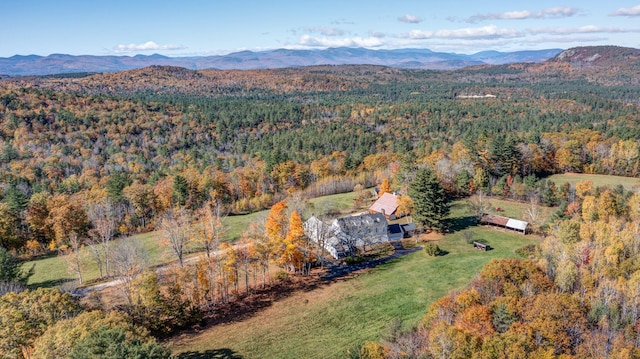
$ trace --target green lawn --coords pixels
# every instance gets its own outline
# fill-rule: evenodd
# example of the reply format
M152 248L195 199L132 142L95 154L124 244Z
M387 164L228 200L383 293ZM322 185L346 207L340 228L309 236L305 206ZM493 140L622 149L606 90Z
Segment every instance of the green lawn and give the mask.
M184 353L182 358L189 358L224 353L230 357L237 355L244 358L345 358L348 350L358 348L365 340L379 340L389 329L393 320L400 320L404 328L414 327L423 318L430 303L452 290L464 288L477 274L485 263L493 258L512 257L516 248L537 242L538 238L477 227L470 227L443 237L437 244L448 254L438 257L430 257L421 251L382 265L352 279L337 282L309 292L297 293L273 305L244 321L216 326L176 343L173 348L175 353ZM494 249L486 252L476 250L463 239L463 233L472 229L478 239L488 242Z
M35 273L30 279L28 285L34 287L51 287L72 281L77 277L68 271L67 256L52 256L51 257L41 258L26 262L22 265L27 269L35 263ZM168 248L162 245L160 232L155 231L136 235L123 240L140 240L142 245L149 254L149 261L152 266L168 263L176 260ZM268 211L262 211L244 215L227 216L223 220L227 228L226 240L236 241L249 228L251 223L261 220L266 217ZM314 208L330 208L342 211L352 210L355 193L346 193L310 199L305 210L305 215L312 215ZM84 259L83 276L85 283L95 283L99 278L98 268L92 261L89 251L85 248L82 255ZM189 252L198 252L200 248L191 245ZM114 244L118 241L124 239L115 239Z
M50 257L40 258L23 263L23 267L28 268L35 263L35 272L33 276L29 278L28 285L32 287L51 287L75 280L76 275L68 271L68 256L52 256ZM150 265L154 265L175 260L167 248L160 243L160 237L158 232L150 232L122 239L117 239L113 241L114 246L119 240L139 240L149 256ZM83 263L83 277L85 284L96 282L99 278L99 271L97 266L92 260L90 252L86 247L81 250L81 256Z
M559 188L568 182L575 187L575 184L580 181L587 181L589 180L593 182L594 187L605 186L614 187L620 184L624 186L627 190L631 190L634 187L640 186L640 179L631 177L611 176L607 175L587 174L568 173L566 174L558 174L548 177L549 180L554 181Z
M307 218L315 214L321 214L325 213L329 210L338 211L343 213L347 212L351 213L360 209L354 208L354 200L357 194L356 192L349 192L340 194L332 195L309 199L305 208L304 215Z

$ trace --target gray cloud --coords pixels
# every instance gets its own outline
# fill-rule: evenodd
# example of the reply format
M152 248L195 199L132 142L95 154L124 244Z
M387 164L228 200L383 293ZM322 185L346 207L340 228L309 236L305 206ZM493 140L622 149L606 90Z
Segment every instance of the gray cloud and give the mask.
M160 45L152 41L147 42L142 44L127 44L129 45L121 44L116 46L114 50L117 53L126 53L146 51L163 50L181 50L187 48L180 45Z
M304 29L306 30L304 31L311 33L318 33L324 36L341 36L345 34L346 33L342 30L337 28L327 27L309 27Z
M395 35L400 38L415 39L432 39L436 38L455 39L479 39L502 38L510 38L523 36L522 33L514 29L500 28L494 25L485 26L476 28L467 28L448 30L425 31L421 30L414 30L408 33Z
M387 36L385 33L373 30L370 30L368 34L369 34L370 37L381 38L383 38Z
M522 10L520 11L511 11L499 13L483 14L478 14L465 19L465 22L471 23L475 23L488 20L514 20L533 19L556 18L570 17L579 13L579 9L570 7L552 7L539 11Z
M538 34L561 35L581 34L590 33L633 33L640 32L640 29L632 29L616 27L604 27L593 25L587 25L582 27L574 28L533 28L526 30L531 34L537 35Z
M398 21L407 23L416 24L421 22L424 20L421 18L413 15L407 14L398 18Z
M384 46L385 42L376 37L365 37L367 38L359 37L336 38L316 37L309 35L302 35L299 41L299 45L314 47L377 47Z

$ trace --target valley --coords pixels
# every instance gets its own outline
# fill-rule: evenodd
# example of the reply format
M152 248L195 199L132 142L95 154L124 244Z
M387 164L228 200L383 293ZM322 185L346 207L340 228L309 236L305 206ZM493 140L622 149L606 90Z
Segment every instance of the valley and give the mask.
M63 333L128 333L163 358L282 358L403 357L503 358L500 353L567 358L632 357L638 354L640 246L637 222L640 217L640 107L639 49L595 45L566 50L538 63L476 64L451 71L350 64L243 70L196 70L162 64L125 71L0 78L0 261L10 277L0 279L0 345L9 357L53 352L57 343L74 349L83 337ZM345 236L328 228L325 239L337 241L342 253L335 258L305 224L311 216L325 219L383 218L393 224L415 224L416 233L400 242L375 241L365 225ZM526 235L478 224L485 213L526 222ZM396 200L392 213L373 213L372 204L386 193ZM325 267L359 267L343 276L322 280ZM416 251L385 262L397 246ZM118 282L108 290L83 291L91 286ZM473 242L489 245L490 251L475 250ZM256 307L241 307L254 298ZM85 293L78 301L70 293Z

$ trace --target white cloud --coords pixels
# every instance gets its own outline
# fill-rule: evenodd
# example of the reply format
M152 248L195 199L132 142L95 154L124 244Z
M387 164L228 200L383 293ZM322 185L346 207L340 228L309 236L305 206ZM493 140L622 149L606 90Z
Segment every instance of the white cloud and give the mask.
M514 20L533 19L556 18L568 17L576 15L579 11L579 9L570 7L553 7L538 11L523 10L519 11L511 11L499 13L483 14L478 14L465 19L466 22L471 23L475 23L488 20Z
M396 35L400 38L419 39L447 38L445 39L476 39L505 38L510 38L524 36L518 31L513 29L499 28L494 25L485 26L476 28L467 28L448 30L425 31L421 30L414 30L408 33Z
M385 42L376 37L365 37L367 38L359 37L336 38L318 37L314 37L310 35L302 35L299 41L300 45L315 47L380 47L385 45Z
M631 29L616 27L602 27L594 25L589 25L576 28L534 28L526 30L531 34L539 34L562 35L578 34L593 33L631 33L640 32L640 29Z
M370 30L369 32L369 36L372 37L378 38L382 38L386 37L386 35L385 33L373 30Z
M314 33L318 33L324 36L340 36L344 35L344 31L340 29L331 27L313 27L311 28L305 28L306 33L307 32Z
M120 53L127 53L144 51L165 50L178 50L185 49L185 46L173 45L159 45L152 41L147 42L142 44L130 44L126 45L122 44L115 46L115 52Z
M596 36L570 35L563 35L559 36L551 36L539 37L537 36L528 38L522 41L525 43L539 44L562 43L577 43L596 42L600 42L608 40L608 37Z
M621 8L611 13L610 16L629 16L631 17L640 16L640 5L637 5L631 8Z
M398 21L408 23L416 24L421 22L424 20L421 18L413 15L407 14L398 18Z

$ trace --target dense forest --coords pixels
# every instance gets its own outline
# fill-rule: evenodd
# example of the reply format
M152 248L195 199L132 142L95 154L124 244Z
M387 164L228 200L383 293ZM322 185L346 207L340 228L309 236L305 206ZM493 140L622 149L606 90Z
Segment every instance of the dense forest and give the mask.
M640 64L635 53L614 47L589 49L602 54L596 62L585 64L565 52L545 63L474 67L451 72L407 70L370 66L325 66L291 69L244 71L195 71L170 67L154 67L112 74L7 78L0 81L0 247L24 256L77 247L82 243L105 243L118 236L158 229L179 228L181 218L206 219L213 209L237 215L285 205L280 201L290 195L312 197L370 187L387 180L391 190L406 193L420 168L430 167L448 197L464 197L479 191L495 196L561 207L552 226L534 228L548 238L531 252L531 262L493 262L467 290L436 301L419 330L398 337L398 341L371 345L371 352L396 357L414 356L501 358L500 353L514 352L513 357L569 355L584 357L636 352L638 309L636 290L638 239L638 198L622 188L596 189L586 183L579 188L559 187L543 178L553 173L575 172L637 177L640 171L640 84L637 74ZM298 212L287 219L282 209L270 227L293 246L302 236ZM176 297L178 290L151 296L168 313L190 310L190 304ZM283 252L279 264L303 274L316 256L310 249L300 258ZM139 344L149 340L148 334L122 324L117 335L136 332ZM155 278L141 278L140 288L154 287ZM63 315L74 318L80 310L69 304ZM152 332L163 332L162 323L146 323ZM566 321L570 328L551 326Z
M90 229L89 209L98 202L111 201L119 210L118 231L123 234L150 229L158 214L177 203L194 210L214 196L236 214L266 208L293 191L350 191L352 184L372 185L371 175L390 177L389 171L427 165L436 168L446 190L463 196L480 188L525 200L525 184L532 188L536 179L552 173L579 172L636 176L638 172L638 102L640 85L609 83L607 63L598 68L580 68L555 60L540 64L482 67L450 72L403 70L369 66L338 66L256 71L193 71L177 68L157 67L112 74L4 79L0 84L0 170L2 174L0 244L11 249L23 249L30 239L30 247L62 245L69 230L85 235ZM615 76L621 78L638 68L632 57ZM488 95L496 97L465 98L461 96ZM610 57L620 62L613 47ZM347 178L349 185L336 186ZM406 183L394 183L400 190ZM496 183L505 187L492 190Z
M465 290L447 295L434 303L416 331L400 335L384 345L370 343L365 349L373 354L368 357L408 358L634 358L640 355L639 313L640 265L638 258L640 243L638 223L640 212L640 196L636 193L594 187L589 180L576 184L575 199L565 211L565 219L555 222L542 243L526 248L531 260L505 259L491 261Z

